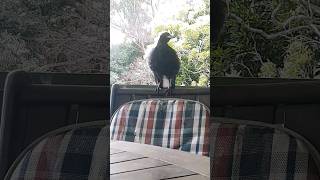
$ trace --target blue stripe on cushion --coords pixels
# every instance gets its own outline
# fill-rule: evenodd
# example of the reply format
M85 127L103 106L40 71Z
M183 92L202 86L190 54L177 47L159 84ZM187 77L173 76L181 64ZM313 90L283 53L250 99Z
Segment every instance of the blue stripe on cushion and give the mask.
M141 105L141 101L136 102L132 103L131 109L129 111L129 115L126 127L127 128L125 136L125 141L133 142L135 137L135 131L136 127L137 119L139 113L139 109Z
M72 135L66 151L61 170L60 178L64 179L69 178L75 178L72 176L76 175L78 177L87 176L89 173L91 165L92 155L96 142L98 136L101 130L101 128L89 128L87 129L79 129L74 131Z
M290 136L289 146L288 151L288 160L286 161L291 162L287 164L287 180L294 180L295 171L296 161L296 157L297 143L295 139Z
M189 151L191 150L191 146L193 135L194 116L195 110L195 103L193 102L191 103L186 103L186 106L184 111L183 132L182 146L181 150L185 151Z
M163 138L163 134L165 121L166 115L166 111L168 103L168 101L166 102L159 102L162 103L158 105L159 108L156 116L157 120L155 122L155 128L153 138L153 144L157 146L162 146Z
M202 123L201 119L202 117L203 108L204 107L200 106L200 111L199 115L198 119L199 117L199 122L198 129L201 129ZM199 153L200 145L200 138L197 139L196 149L196 153ZM202 136L201 135L201 131L198 131L198 137Z
M26 170L27 172L28 165L32 152L33 151L28 151L23 160L24 161L20 163L22 164L17 167L20 167L19 178L21 177L22 179L26 174Z
M258 179L267 179L270 170L270 166L272 151L273 139L274 129L268 128L262 128L251 126L246 126L245 130L244 139L241 152L240 171L240 176L252 176L253 173L259 175Z

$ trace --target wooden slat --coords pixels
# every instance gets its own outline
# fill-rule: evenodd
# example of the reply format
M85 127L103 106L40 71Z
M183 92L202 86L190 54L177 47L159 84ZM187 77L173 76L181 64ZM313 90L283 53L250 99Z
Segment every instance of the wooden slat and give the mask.
M72 85L70 84L77 85L104 85L109 84L109 74L86 74L66 73L29 73L31 77L33 85L34 84L41 84L45 83L54 84L67 84Z
M127 172L149 168L157 167L161 166L170 165L167 163L162 161L149 158L142 158L144 159L140 159L129 161L119 163L111 164L110 165L110 175Z
M140 154L151 158L156 159L170 163L189 170L207 177L210 177L210 158L204 156L191 154L191 153L181 151L167 148L136 143L120 141L111 141L110 144L112 148L114 148L125 151Z
M211 106L216 106L231 105L236 106L240 105L243 106L256 105L285 104L308 104L316 103L316 104L320 102L320 81L303 81L299 82L274 83L262 84L245 84L218 86L214 86L211 90L211 96L212 102Z
M156 86L152 86L140 87L135 88L132 86L128 87L130 88L121 88L118 93L122 95L123 94L131 94L140 95L144 95L148 94L158 96L157 92L155 90ZM174 93L171 95L206 95L210 94L210 88L201 88L185 87L181 87L177 86L172 93Z
M110 155L118 153L125 152L125 151L117 149L111 148L110 149Z
M144 158L144 156L138 154L127 152L123 152L125 153L119 153L110 155L110 164L117 163L125 161L127 161L131 160Z
M155 97L166 97L163 89L159 94L155 91L156 86L136 85L120 85L114 84L112 87L110 98L111 104L110 103L111 114L120 106L124 103L125 103L133 99L143 99ZM205 99L199 97L205 97L206 101L204 101L205 105L210 106L210 88L198 87L179 87L177 86L172 93L172 94L173 95L169 97L175 97L175 98L179 97L183 98L200 99Z
M241 77L215 77L211 79L211 81L214 86L229 85L254 84L260 84L277 83L296 82L309 81L318 81L315 79L297 79L279 78L259 78Z
M109 87L105 86L99 86L77 85L57 85L37 84L33 84L33 85L25 88L23 92L21 92L21 100L25 103L36 104L43 103L41 104L51 103L49 104L56 103L68 103L89 104L93 104L97 106L105 105L107 104L108 94Z
M173 180L208 180L211 178L200 175L189 175L191 176L187 176L181 177L173 178Z
M174 165L170 165L168 166L164 166L136 171L126 173L122 173L114 175L111 175L110 178L112 180L130 180L134 179L145 180L166 179L171 178L185 176L195 174L192 172Z

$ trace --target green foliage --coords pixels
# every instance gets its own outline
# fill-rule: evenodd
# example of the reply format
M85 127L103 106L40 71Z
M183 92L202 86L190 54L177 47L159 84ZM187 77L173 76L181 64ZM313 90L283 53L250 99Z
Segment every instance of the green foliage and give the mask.
M271 62L265 62L267 63L263 63L260 68L261 68L260 70L259 77L270 78L272 78L277 77L278 71L277 73L277 68L275 64Z
M162 31L166 31L176 36L177 41L171 41L170 44L177 52L181 60L181 67L176 81L177 85L194 86L209 86L210 66L209 64L210 60L210 28L209 24L188 26L190 25L183 26L186 25L182 23L178 25L177 24L173 25L161 26L156 28L157 33Z
M277 0L269 1L260 1L248 0L244 1L232 0L229 3L227 16L225 22L225 26L218 43L213 49L211 67L211 76L227 76L234 74L244 77L273 77L296 78L313 78L320 60L316 57L320 52L319 31L311 23L319 20L320 14L317 10L313 16L308 10L302 2L297 0L281 1ZM314 9L318 9L320 5L309 1Z
M172 40L169 43L177 52L181 60L181 67L176 80L177 85L194 86L209 86L210 70L210 28L209 21L206 21L199 23L200 19L204 17L209 16L208 4L193 13L197 15L195 15L190 19L186 19L180 18L181 22L173 24L163 25L157 26L155 29L154 34L158 34L163 31L166 31L172 34L176 37L176 41ZM195 11L192 9L187 9L180 13L191 11Z
M140 51L139 47L137 47L137 45L131 42L132 43L125 43L118 45L114 45L111 47L110 56L110 70L112 74L113 79L111 79L111 83L112 83L116 82L118 78L117 75L119 75L127 71L129 67L130 64L134 62L135 59L142 56L143 55Z
M311 69L309 67L313 65L314 61L313 57L314 55L313 51L301 41L293 41L289 46L287 50L284 62L284 67L282 70L282 77L291 78L308 78L309 74L311 73L307 70Z
M153 34L154 37L158 35L161 32L167 31L168 32L172 35L179 39L181 38L182 34L181 35L182 28L184 28L183 24L181 22L180 24L176 24L160 25L155 27Z
M2 32L1 34L0 32L0 53L1 51L0 60L0 71L6 71L20 68L25 62L26 57L29 53L29 52L23 40L19 39L19 37L15 36L12 35L6 32Z
M150 18L155 18L155 14L149 14L146 12L154 12L157 6L150 7L150 1L138 0L127 2L128 0L115 0L110 3L114 10L111 13L111 22L114 26L121 27L122 30L130 39L141 47L145 47L155 42L148 39L154 39L162 32L166 31L175 36L168 44L176 50L181 61L181 65L180 70L176 79L176 85L195 86L208 86L210 73L210 27L209 23L210 5L210 0L203 0L202 6L193 7L193 0L184 3L185 7L181 11L177 11L173 17L168 18L168 22L175 22L173 23L167 23L155 24L155 26L149 26L153 29L151 33L145 33L147 28L146 24L150 22ZM154 82L147 67L142 66L146 62L142 62L140 58L133 55L128 56L123 54L130 54L132 50L124 48L122 49L111 47L111 75L113 82L131 84L135 83L152 84L149 82ZM123 22L117 22L117 14L128 14L124 18ZM164 4L171 1L162 0ZM156 2L161 6L160 0ZM141 34L145 34L142 38ZM162 14L157 15L162 17ZM114 52L116 51L123 51L121 52Z
M108 6L105 1L99 0L67 0L47 0L43 1L39 0L1 0L0 15L0 31L2 40L8 38L2 45L1 50L4 49L5 53L0 53L0 59L7 59L7 64L6 68L0 70L9 71L16 69L21 69L26 71L45 72L89 73L106 73L109 69L107 61L109 55L106 50L108 42L107 37L107 32L106 9ZM11 45L16 46L16 50L12 50ZM17 53L22 51L24 53L17 55Z

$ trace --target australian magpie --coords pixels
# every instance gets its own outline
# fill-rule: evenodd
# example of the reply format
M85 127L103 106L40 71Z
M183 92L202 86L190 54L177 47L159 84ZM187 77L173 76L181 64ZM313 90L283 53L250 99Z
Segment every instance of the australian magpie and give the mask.
M160 89L167 88L167 93L171 95L171 90L175 88L175 80L180 68L180 61L175 50L168 45L169 40L173 38L174 37L167 32L163 32L160 36L158 41L156 45L150 52L148 56L148 64L150 68L154 75L157 86L156 92L157 90L158 94Z

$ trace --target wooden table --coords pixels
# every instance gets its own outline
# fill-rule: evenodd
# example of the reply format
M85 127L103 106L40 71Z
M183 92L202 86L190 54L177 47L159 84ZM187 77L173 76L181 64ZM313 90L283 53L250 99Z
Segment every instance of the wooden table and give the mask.
M186 180L209 180L210 170L210 161L209 157L191 154L186 152L155 146L136 143L120 141L111 141L110 146L110 176L111 180L158 180L163 179Z

